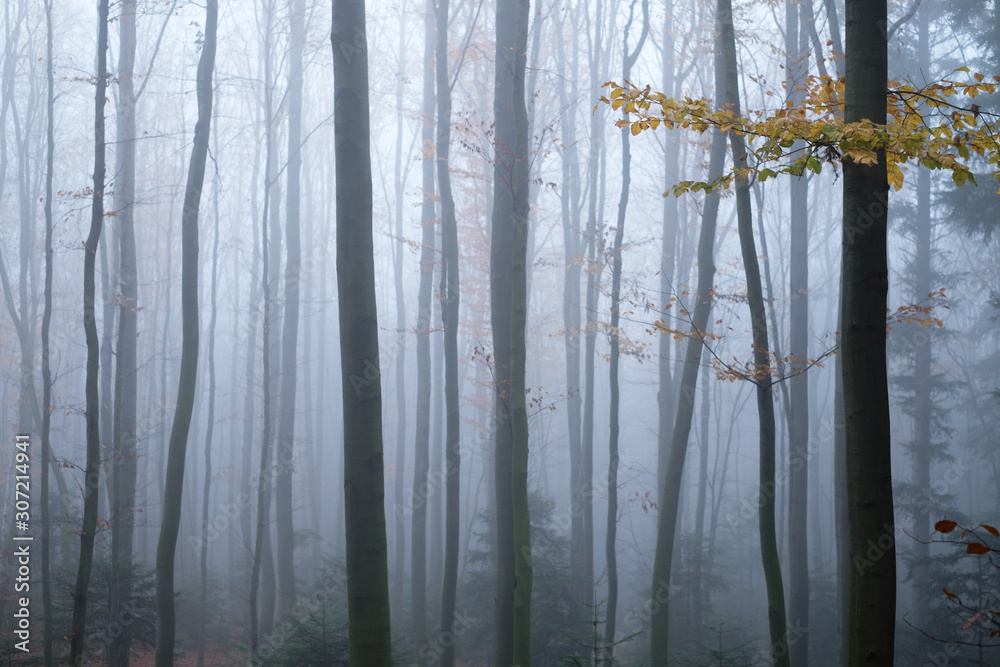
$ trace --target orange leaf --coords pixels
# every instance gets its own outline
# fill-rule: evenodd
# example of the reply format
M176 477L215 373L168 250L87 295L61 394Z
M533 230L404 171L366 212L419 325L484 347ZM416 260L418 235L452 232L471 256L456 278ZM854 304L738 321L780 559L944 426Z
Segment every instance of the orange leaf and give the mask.
M1000 537L1000 532L994 527L986 524L982 524L982 528L988 532L995 537Z
M981 555L989 553L992 550L987 546L980 543L973 542L968 544L967 549L967 553L975 555Z
M957 526L956 522L949 520L940 520L934 526L936 531L943 533L948 533L953 531Z
M957 595L950 591L946 588L942 588L942 591L949 597L957 600L959 599Z

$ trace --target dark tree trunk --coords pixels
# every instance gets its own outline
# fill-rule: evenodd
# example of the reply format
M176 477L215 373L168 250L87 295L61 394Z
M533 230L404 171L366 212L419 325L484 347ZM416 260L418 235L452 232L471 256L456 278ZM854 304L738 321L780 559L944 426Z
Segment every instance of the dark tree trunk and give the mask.
M337 213L337 261L344 430L348 601L351 664L376 666L391 666L391 644L381 416L381 379L377 372L379 355L372 230L372 187L369 115L369 86L364 0L333 0L334 112Z
M73 613L71 629L69 663L75 665L82 664L84 647L87 606L97 520L98 496L98 484L100 473L100 401L98 393L99 345L95 309L95 267L104 214L103 192L105 175L105 98L107 83L108 0L100 0L98 11L97 70L94 119L95 151L93 185L93 200L90 230L85 243L83 290L84 327L87 347L86 382L86 463L84 483L84 513L80 539L80 555L73 599Z
M199 560L201 580L201 587L199 593L199 612L200 616L198 646L197 667L203 667L207 637L208 550L209 511L212 474L212 443L214 431L216 382L215 353L215 336L217 319L218 265L219 243L219 198L218 179L212 200L213 204L214 223L211 272L210 319L208 335L209 339L208 364L209 381L207 415L207 426L205 440L202 507L202 519ZM219 156L217 124L214 128L214 155Z
M611 325L610 348L609 462L607 480L607 494L606 539L605 550L608 578L608 588L605 625L605 663L610 666L613 662L618 594L618 578L616 542L618 504L619 424L620 389L619 384L620 339L618 331L620 323L620 303L622 260L622 247L631 180L630 128L625 126L621 129L622 143L622 183L612 257ZM631 69L638 57L647 36L649 24L649 13L648 0L642 0L643 21L640 36L633 52L629 54L628 37L634 16L635 4L633 0L623 35L623 81L631 79Z
M759 426L760 467L758 516L761 554L766 584L771 658L777 666L788 667L789 661L784 594L775 524L775 422L770 351L766 313L758 259L753 235L750 184L746 178L737 177L736 182L736 203L740 242L747 283L747 296L751 317ZM725 82L725 98L735 117L740 118L737 57L731 0L718 0L718 9ZM747 150L743 136L732 132L729 136L734 166L744 169Z
M157 632L155 667L173 667L176 626L175 613L174 562L180 518L186 448L194 403L199 343L198 287L198 235L199 211L207 157L212 111L214 70L218 13L218 0L208 0L201 57L199 61L197 80L198 115L187 180L182 218L182 351L176 410L171 431L165 486L164 515L157 549L156 572Z
M896 592L896 570L890 445L891 441L886 366L885 312L888 282L887 253L888 188L884 150L877 151L877 164L868 166L844 160L842 330L844 400L846 420L847 490L851 551L851 582L848 636L848 665L893 665ZM886 0L846 0L846 56L845 123L868 119L875 123L886 123L887 46L884 34L887 18ZM878 545L879 558L869 559L870 544Z
M448 0L437 0L436 50L437 124L436 144L438 184L442 226L442 257L440 290L444 339L446 430L445 453L446 505L444 563L440 629L442 638L455 636L454 627L458 571L460 519L460 427L457 344L460 298L459 259L456 215L450 180L451 92L448 61ZM442 641L441 666L454 666L454 641Z
M494 198L491 243L491 307L496 385L496 439L497 589L495 611L494 664L528 667L531 661L530 638L531 549L527 491L528 433L525 406L525 368L526 266L528 207L527 117L524 92L527 43L528 0L499 0L496 9L496 28Z
M703 373L701 392L699 457L692 566L693 573L692 590L691 630L689 634L690 642L696 646L701 642L705 603L707 595L704 585L706 577L706 569L704 561L704 554L707 546L705 542L705 516L707 499L710 414L709 390L711 385L710 367L706 366ZM706 325L706 334L712 334L713 322L709 319ZM718 493L717 488L713 482L713 492Z
M847 488L846 419L844 410L843 363L843 353L837 355L835 363L834 414L834 519L836 546L837 590L838 646L838 664L843 667L848 664L847 642L849 622L851 571L850 531L848 517ZM842 331L842 303L838 308L838 331Z

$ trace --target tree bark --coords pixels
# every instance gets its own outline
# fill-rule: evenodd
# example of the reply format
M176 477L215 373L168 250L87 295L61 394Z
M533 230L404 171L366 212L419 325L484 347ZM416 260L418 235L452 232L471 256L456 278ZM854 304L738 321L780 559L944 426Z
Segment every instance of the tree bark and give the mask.
M444 336L446 434L445 447L446 512L445 527L445 545L440 628L443 648L440 664L444 667L454 666L454 628L458 570L460 519L460 427L457 340L460 300L459 256L456 214L450 179L450 154L451 84L449 80L448 32L449 0L438 0L437 7L436 45L437 131L436 136L437 178L441 208L442 234L442 255L440 293Z
M187 179L182 217L182 350L176 409L171 432L165 485L164 516L157 548L156 571L157 636L155 667L173 667L176 626L174 600L174 561L180 518L186 448L194 403L199 343L198 285L198 228L200 203L207 157L212 111L213 83L218 15L218 0L208 0L202 50L199 61L197 80L198 116Z
M388 667L392 663L385 514L381 406L381 380L378 371L379 349L372 232L372 182L370 148L368 58L364 0L333 0L334 114L337 213L337 261L344 426L347 561L350 658L352 664Z
M760 271L753 234L749 179L737 175L736 184L736 203L740 242L747 283L747 296L751 317L759 426L760 460L758 516L761 554L766 584L771 658L778 667L788 667L789 661L784 593L776 535L775 516L775 423L770 351L768 339L767 322ZM736 118L740 117L737 58L731 0L719 0L717 14L720 18L721 38L725 84L725 97ZM729 135L733 162L737 169L746 168L746 146L743 136L733 132Z
M208 364L209 381L206 431L204 457L204 473L202 504L202 521L199 558L200 562L201 587L199 593L199 612L200 616L198 646L197 667L203 667L207 637L208 546L209 515L212 474L212 444L214 432L216 381L215 354L215 344L217 315L219 232L219 193L217 179L213 200L214 225L211 270L210 319L208 335L209 339ZM217 124L214 128L214 155L219 156Z
M80 555L74 592L69 661L73 665L82 665L87 606L97 520L98 486L100 471L100 401L98 393L99 345L95 309L95 275L96 257L104 216L105 144L105 96L107 84L108 0L100 0L98 8L97 73L95 89L95 112L94 121L95 149L92 210L90 230L85 243L83 287L84 326L87 349L86 378L86 461L84 485L84 512L80 540Z
M499 0L496 9L496 43L494 169L494 200L491 241L491 314L496 382L496 474L498 564L494 643L494 664L528 667L531 661L530 636L531 549L527 491L528 433L525 406L525 359L524 332L526 313L526 266L528 207L527 117L524 92L527 43L528 0Z
M609 459L607 489L606 544L605 549L608 577L608 588L605 624L605 639L604 660L609 667L613 662L618 595L618 577L616 543L618 505L619 423L620 391L619 384L620 340L619 334L623 236L631 182L630 172L631 160L629 127L623 127L621 131L622 141L622 183L612 257L611 325L610 350ZM629 17L624 29L622 49L623 63L623 81L630 80L632 67L638 58L648 33L649 23L649 11L648 0L643 0L642 6L643 18L641 33L634 51L629 54L628 37L634 16L635 4L633 0L630 6Z
M885 313L888 282L887 251L888 188L884 150L877 151L877 164L868 166L844 160L842 330L844 400L846 420L847 490L852 565L848 638L848 665L893 665L896 591L896 571L890 446L891 442L886 366ZM887 46L884 33L887 19L886 0L846 0L846 57L845 123L869 120L875 123L886 123ZM879 548L878 558L867 558L872 543Z

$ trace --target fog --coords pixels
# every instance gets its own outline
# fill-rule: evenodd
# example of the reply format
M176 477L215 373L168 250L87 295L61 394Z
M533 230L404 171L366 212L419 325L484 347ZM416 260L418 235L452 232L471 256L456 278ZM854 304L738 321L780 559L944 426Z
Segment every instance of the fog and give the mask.
M1000 10L996 2L839 0L780 2L649 0L387 0L99 1L4 1L0 137L0 418L5 466L0 475L0 651L8 664L149 665L990 665L999 659L1000 462L1000 266L997 262L997 93L1000 69Z

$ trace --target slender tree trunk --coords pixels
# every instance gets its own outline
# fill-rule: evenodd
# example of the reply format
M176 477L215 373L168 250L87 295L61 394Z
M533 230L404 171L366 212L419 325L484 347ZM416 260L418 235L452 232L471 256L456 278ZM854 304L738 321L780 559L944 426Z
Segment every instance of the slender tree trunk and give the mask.
M434 143L434 120L435 72L433 67L435 50L435 19L433 7L428 3L424 15L424 37L422 117L421 139L423 144L422 179L420 278L418 297L417 336L417 382L416 427L414 446L414 474L412 492L412 522L411 615L413 626L414 651L420 656L420 650L427 645L427 515L430 490L428 486L431 386L430 335L434 265L434 159L430 153Z
M264 197L261 211L263 324L262 329L262 378L263 390L262 403L263 421L259 476L257 482L257 523L251 575L250 605L251 609L251 647L255 652L259 635L268 635L272 632L275 604L275 578L271 537L271 504L274 480L271 450L275 427L275 407L278 390L275 367L280 367L280 341L273 330L278 320L278 308L272 295L278 286L275 277L280 269L280 229L278 224L279 200L277 153L275 132L276 116L273 97L274 93L272 43L275 6L273 0L262 9L266 12L263 52L264 83L265 87L264 114L266 123Z
M135 112L134 67L136 44L136 0L126 0L121 4L117 124L116 192L120 246L120 301L113 417L113 464L111 468L112 503L110 515L112 519L111 579L109 618L118 619L123 606L131 603L135 503L137 478L137 398L138 394L137 339L138 290L134 214L135 192ZM113 638L108 648L108 667L128 667L131 639L131 627L123 623L121 632Z
M275 489L277 540L278 615L285 616L296 602L292 489L294 462L295 420L301 249L300 232L302 144L302 100L305 35L305 0L292 0L289 9L290 29L287 186L285 291L282 342L280 409L278 428L277 469Z
M272 399L271 364L274 359L271 346L271 326L274 320L271 293L270 273L273 255L270 251L269 228L271 182L274 177L272 168L273 138L269 128L265 162L265 190L262 211L261 235L262 277L264 311L262 333L262 369L263 397L262 403L263 421L260 461L257 480L257 519L251 571L251 585L249 594L251 630L251 649L255 652L260 635L270 634L272 614L267 610L273 607L273 601L267 589L267 580L273 577L273 564L270 545L271 484L272 480L271 444L273 427L271 405ZM261 576L265 579L263 596L260 596ZM263 610L258 607L258 597L263 597ZM271 117L269 102L265 116Z
M258 267L261 255L257 244L258 234L256 214L254 212L252 233L253 243L250 276L250 290L248 308L248 331L246 351L245 393L244 398L241 467L241 478L247 485L242 488L243 493L250 493L252 489L251 480L251 462L253 458L253 445L256 417L256 381L255 377L258 323L260 316L260 295L258 289ZM250 555L252 562L255 543L252 522L252 508L250 503L243 503L240 509L240 524L245 553ZM253 590L249 571L244 579L248 592ZM258 171L256 159L253 172L255 183Z
M460 301L459 254L456 215L450 180L450 148L451 86L449 78L448 36L449 0L438 0L437 7L436 48L437 128L436 139L437 173L442 225L442 262L440 290L444 339L446 425L445 457L446 501L445 546L440 628L442 637L455 638L454 628L458 570L460 519L460 429L457 336ZM441 666L454 666L454 641L442 641Z
M668 605L675 591L670 581L679 514L681 481L693 415L698 373L704 343L703 338L711 311L715 269L714 260L714 242L719 206L719 195L714 193L706 196L698 245L698 275L696 301L691 320L691 331L688 337L673 428L664 484L659 495L657 538L651 594L653 602L650 617L650 647L652 664L658 667L669 664L669 631ZM709 165L708 181L721 174L725 163L725 136L717 132L713 134ZM726 103L719 43L716 43L715 98L719 107Z
M791 356L789 388L789 480L788 503L789 625L795 632L796 641L788 646L790 662L797 667L807 665L809 661L809 601L810 597L808 535L808 500L809 378L806 373L808 361L808 284L809 240L808 182L805 176L790 177L790 337L789 352ZM786 72L790 99L793 107L800 106L804 97L807 69L805 59L808 49L804 10L799 12L799 4L789 1L786 5Z
M622 183L612 257L610 380L609 451L608 482L607 490L606 543L605 547L608 578L608 591L605 624L605 663L610 666L613 662L618 594L618 577L616 543L618 505L619 423L620 390L619 383L620 339L619 335L622 262L622 246L631 181L630 172L631 160L629 127L623 127L621 131L622 139ZM640 36L633 52L629 53L628 38L634 15L636 0L630 4L629 18L625 26L623 37L623 80L630 80L632 68L640 53L648 32L649 22L648 0L642 0L643 21Z
M82 664L84 646L87 606L97 520L98 486L100 471L100 402L98 393L99 345L95 309L95 265L104 214L103 192L105 176L105 97L107 82L108 0L100 0L98 12L97 73L96 81L94 126L95 146L93 200L90 230L85 245L83 288L84 326L87 348L86 381L86 463L84 483L84 513L80 539L80 555L73 600L73 613L71 629L69 663L78 666Z
M43 400L42 400L40 493L41 497L41 565L43 608L43 665L49 667L53 664L53 615L51 573L51 551L49 466L51 455L50 437L52 393L52 377L50 365L50 327L52 311L53 264L54 257L52 240L53 222L52 200L53 194L54 148L54 92L52 0L45 0L46 35L47 113L46 142L46 169L44 214L45 218L45 236L44 303L41 330L41 339Z
M337 209L337 267L340 318L344 427L349 633L351 663L375 667L391 665L391 644L381 416L381 379L377 372L379 355L372 230L372 187L369 115L369 86L364 0L333 0L334 115Z
M770 352L766 312L753 232L749 180L738 177L736 183L736 203L740 242L747 283L747 295L751 316L759 425L760 468L758 513L761 555L766 582L771 655L775 665L787 667L790 663L786 624L785 604L775 526L775 424ZM725 97L736 118L740 117L737 58L731 0L719 0L717 14L720 18L721 38L725 83ZM744 138L735 133L729 135L734 166L742 167L747 153Z
M710 419L709 409L710 367L706 366L704 370L701 390L699 459L692 567L693 572L692 591L693 604L692 604L690 640L694 646L700 645L703 629L704 611L707 593L704 589L707 568L704 563L704 554L707 547L705 536L705 526L704 522L707 502L708 462ZM706 322L706 334L711 334L713 327L712 320ZM708 553L714 553L709 549Z
M208 365L209 379L206 434L205 438L203 495L202 500L202 526L200 544L200 564L201 586L199 593L199 612L200 616L198 646L197 667L203 667L207 637L208 544L209 515L212 474L212 441L214 432L216 381L215 354L215 342L217 317L218 267L219 239L219 195L218 178L216 184L213 200L214 225L211 270L211 284ZM213 129L214 147L214 155L219 156L217 124Z
M886 366L885 313L888 282L887 253L888 188L884 150L877 151L877 163L869 166L844 160L842 330L844 400L846 420L847 490L852 564L848 640L848 665L893 665L896 592L896 570L890 445L891 441ZM887 14L886 0L847 0L845 123L868 119L877 124L886 122L887 45L884 36ZM879 558L869 559L871 544L878 545Z
M171 431L165 488L164 517L157 549L156 574L157 629L156 667L173 667L176 628L174 598L174 561L180 518L186 448L194 403L199 343L198 288L198 227L200 203L207 157L212 110L214 70L218 13L218 0L208 0L201 57L199 61L197 80L198 115L187 180L182 218L182 302L183 328L180 376L178 385L177 406Z

